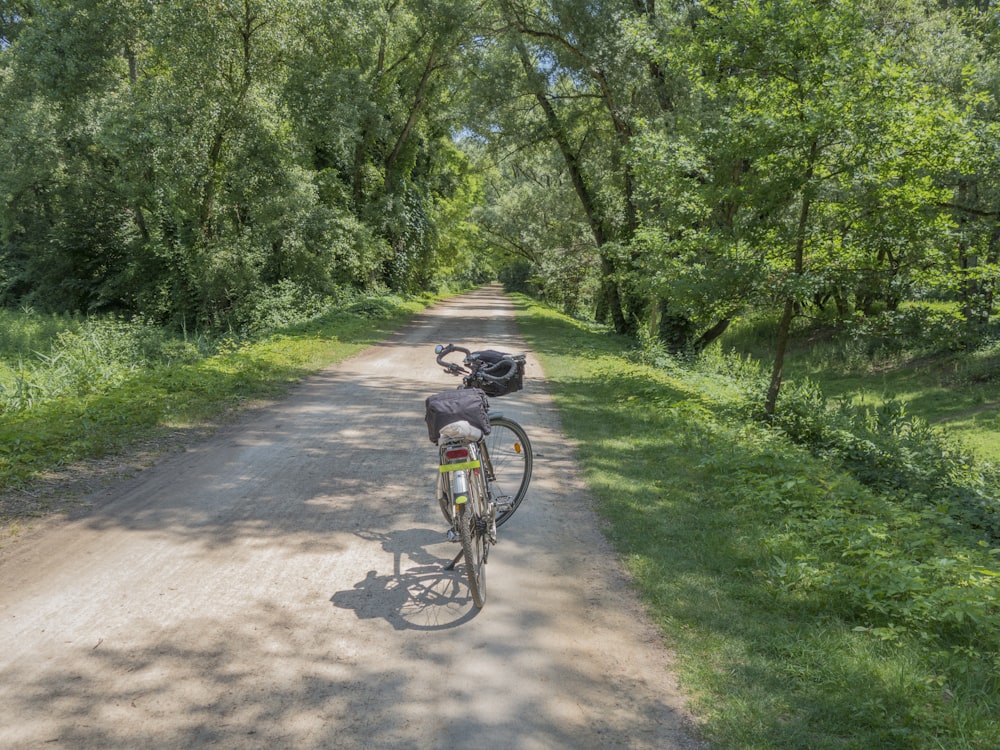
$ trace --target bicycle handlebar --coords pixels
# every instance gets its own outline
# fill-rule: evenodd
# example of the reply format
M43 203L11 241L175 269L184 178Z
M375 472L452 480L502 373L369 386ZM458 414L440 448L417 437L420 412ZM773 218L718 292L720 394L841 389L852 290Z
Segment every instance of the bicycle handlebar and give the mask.
M471 375L489 382L501 382L512 374L518 365L517 358L523 359L523 355L504 355L503 359L490 363L478 357L485 352L472 352L467 348L452 344L444 345L439 344L435 347L437 363L444 368L447 373L454 375ZM455 352L464 353L463 366L443 360L445 357ZM499 370L502 366L503 372L485 373L484 368L495 368ZM496 351L490 354L497 355Z
M444 368L447 373L454 375L461 375L468 374L472 371L467 368L451 362L446 362L443 358L456 351L462 352L465 356L463 361L467 361L472 354L470 350L453 344L443 345L438 344L435 348L437 363Z

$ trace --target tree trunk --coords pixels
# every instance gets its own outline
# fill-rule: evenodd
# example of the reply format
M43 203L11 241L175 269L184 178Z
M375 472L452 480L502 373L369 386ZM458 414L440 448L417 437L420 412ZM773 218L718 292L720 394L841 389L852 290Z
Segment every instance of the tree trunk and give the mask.
M795 314L796 303L793 295L789 292L786 297L783 313L779 325L775 346L774 362L765 404L765 413L770 417L774 415L783 377L783 366L790 333L791 324ZM808 164L802 186L803 193L801 203L793 261L795 274L801 276L804 271L804 255L807 229L811 204L810 192L810 183L813 177L814 165L819 153L819 144L814 140L810 149Z
M722 335L728 328L731 323L731 318L726 317L721 319L715 324L700 335L694 344L695 351L701 352Z
M144 244L148 244L151 238L150 232L145 217L143 206L137 201L132 207L132 213L141 238ZM132 43L125 45L124 54L128 65L130 86L134 89L138 82L138 61ZM147 166L144 176L148 183L152 184L154 180L151 168Z
M533 86L533 93L543 112L552 138L556 143L565 162L575 191L582 206L601 258L602 282L602 294L616 332L627 335L632 331L624 312L619 288L614 278L615 268L613 260L605 255L603 248L607 241L607 234L594 197L586 181L581 164L571 146L568 137L546 92L537 86ZM517 48L524 71L530 81L537 73L523 44L518 43Z
M613 262L602 254L601 259L602 277L602 293L604 306L611 318L615 331L620 334L627 334L630 328L624 314L619 288L613 279L614 269Z
M215 133L209 153L207 166L208 172L203 187L201 205L199 211L199 228L203 237L209 238L214 234L212 224L217 186L217 172L221 157L225 134L221 128Z
M437 48L431 48L430 53L415 94L413 103L408 114L407 120L384 163L384 188L387 195L391 193L395 166L404 147L409 139L418 117L424 106L426 93L433 74L438 66L438 52Z
M783 363L789 338L791 323L794 316L794 301L790 296L786 300L776 339L774 361L770 382L765 403L765 412L769 417L774 415L776 408L776 404L783 378Z

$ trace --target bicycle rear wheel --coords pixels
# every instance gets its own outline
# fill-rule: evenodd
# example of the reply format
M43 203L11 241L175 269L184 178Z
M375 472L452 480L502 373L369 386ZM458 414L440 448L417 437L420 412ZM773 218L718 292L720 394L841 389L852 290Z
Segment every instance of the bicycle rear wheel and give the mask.
M494 475L487 482L490 499L499 505L496 514L496 525L500 526L510 518L517 509L525 496L531 477L533 465L533 456L530 442L523 428L515 421L498 415L490 417L491 432L481 440Z
M467 501L458 505L458 528L460 541L465 559L466 571L471 597L475 606L480 609L484 606L486 595L486 566L489 544L494 541L495 525L492 506L486 501L485 488L481 473L470 471Z

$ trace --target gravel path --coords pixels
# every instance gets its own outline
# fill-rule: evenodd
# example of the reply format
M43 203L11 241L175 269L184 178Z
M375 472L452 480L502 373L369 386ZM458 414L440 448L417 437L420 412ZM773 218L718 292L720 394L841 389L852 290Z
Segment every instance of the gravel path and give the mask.
M531 491L490 555L488 601L481 612L473 607L462 577L442 568L455 555L433 496L436 455L423 422L423 397L457 384L434 364L434 342L522 351L509 303L495 286L436 305L388 340L301 383L279 402L258 407L219 432L92 497L92 510L76 518L45 525L5 548L0 559L0 748L366 748L509 748L513 749L697 748L664 650L603 539L571 452L563 442L539 365L530 355L525 391L493 402L495 408L523 423L534 441L536 460Z

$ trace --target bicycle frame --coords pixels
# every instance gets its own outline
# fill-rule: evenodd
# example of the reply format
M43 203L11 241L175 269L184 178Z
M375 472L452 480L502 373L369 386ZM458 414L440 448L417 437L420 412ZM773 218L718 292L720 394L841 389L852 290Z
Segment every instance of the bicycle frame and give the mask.
M481 438L476 442L455 441L439 446L439 457L445 456L444 447L450 447L454 450L460 450L465 446L474 446L477 457L470 460L475 462L475 468L481 470L485 479L488 501L493 502L493 483L497 480L485 438ZM449 462L442 458L439 461L439 473L442 476L461 469L456 462ZM446 493L452 506L450 516L454 524L455 510L451 482L442 485L442 489L447 488ZM502 415L491 413L494 418Z
M447 475L451 481L444 482L442 486L451 504L451 517L454 522L456 505L460 504L459 496L467 491L470 480L470 473L482 473L484 487L489 495L489 483L495 479L493 470L485 443L481 438L479 441L450 441L439 446L439 472L442 477ZM455 480L460 477L465 480L465 486L456 489Z
M497 542L495 504L490 500L479 450L479 441L454 440L446 442L439 446L439 477L446 477L443 481L439 480L450 504L451 528L449 532L449 539L461 542L462 549L444 569L453 570L458 561L464 557L471 596L475 605L481 609L485 600L485 565L488 559L489 547Z

